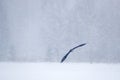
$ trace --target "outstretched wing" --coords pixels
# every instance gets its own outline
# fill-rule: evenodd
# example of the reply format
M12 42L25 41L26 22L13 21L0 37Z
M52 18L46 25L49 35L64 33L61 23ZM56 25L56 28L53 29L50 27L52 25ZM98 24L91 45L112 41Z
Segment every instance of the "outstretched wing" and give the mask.
M83 46L87 44L85 43L83 44L81 44L69 50L69 52L62 58L61 63L64 62L68 55L75 49Z

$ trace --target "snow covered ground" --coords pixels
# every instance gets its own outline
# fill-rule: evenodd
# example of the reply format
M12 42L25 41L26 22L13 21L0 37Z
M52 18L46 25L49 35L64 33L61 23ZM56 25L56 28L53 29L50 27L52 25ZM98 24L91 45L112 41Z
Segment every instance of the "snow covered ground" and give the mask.
M94 63L93 64L87 63L62 63L64 64L56 63L5 63L1 62L0 65L0 80L120 80L120 64L100 64L102 63L98 64Z

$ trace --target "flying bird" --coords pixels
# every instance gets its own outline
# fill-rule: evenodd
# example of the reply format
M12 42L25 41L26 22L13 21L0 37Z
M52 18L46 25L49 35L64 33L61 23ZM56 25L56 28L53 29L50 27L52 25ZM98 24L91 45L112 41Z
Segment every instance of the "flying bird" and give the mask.
M67 57L71 52L77 48L81 47L85 45L86 45L86 43L82 43L84 44L81 44L69 50L67 54L61 59L61 63L64 62Z

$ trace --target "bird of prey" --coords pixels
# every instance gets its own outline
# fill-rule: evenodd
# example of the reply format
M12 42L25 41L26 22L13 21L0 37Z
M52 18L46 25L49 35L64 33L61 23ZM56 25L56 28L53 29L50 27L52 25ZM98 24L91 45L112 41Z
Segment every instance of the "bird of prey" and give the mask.
M86 43L82 43L84 44L81 44L69 50L67 54L61 59L61 63L64 62L67 57L71 52L77 48L81 47L85 45L86 45Z

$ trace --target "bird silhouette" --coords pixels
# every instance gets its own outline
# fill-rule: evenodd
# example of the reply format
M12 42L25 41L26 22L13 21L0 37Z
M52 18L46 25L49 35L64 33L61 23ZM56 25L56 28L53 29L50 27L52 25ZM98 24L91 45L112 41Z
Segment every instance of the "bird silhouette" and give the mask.
M81 44L69 50L67 54L61 59L61 63L63 63L70 53L74 50L85 45L86 45L86 43L82 43L84 44Z

